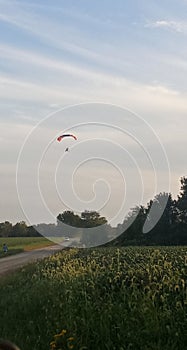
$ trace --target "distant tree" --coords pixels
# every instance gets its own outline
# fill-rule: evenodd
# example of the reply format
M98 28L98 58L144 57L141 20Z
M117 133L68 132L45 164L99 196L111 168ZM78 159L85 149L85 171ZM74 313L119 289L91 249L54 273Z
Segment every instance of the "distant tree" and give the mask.
M154 199L148 204L147 209L147 220L151 221L149 223L153 222L153 228L146 235L146 242L150 244L171 244L172 242L172 231L174 226L175 220L175 200L174 202L171 195L172 194L163 192L156 195ZM155 223L155 221L154 214L155 215L160 219ZM154 205L154 209L151 215L150 210L153 205Z
M117 232L121 231L125 231L114 240L113 244L118 245L144 245L167 244L172 244L172 240L174 239L174 230L176 219L176 213L175 202L170 194L164 192L156 195L154 199L149 202L146 207L142 206L137 206L131 210L124 222L117 227ZM143 228L146 221L148 222L148 227L152 228L147 233L143 233ZM156 215L156 219L159 218L159 221L155 220L154 214ZM154 206L154 211L149 210Z
M95 227L106 224L107 223L107 219L105 217L101 217L99 213L96 211L91 211L85 210L85 211L81 213L81 226L86 228Z
M73 226L75 227L79 227L80 225L80 219L79 215L73 213L75 212L71 211L68 210L61 213L57 216L57 224L59 224L61 222L67 225Z
M124 220L123 224L119 225L117 229L117 233L120 230L124 232L116 238L114 244L116 245L120 244L124 245L129 244L140 244L143 240L144 239L142 231L143 227L146 217L146 211L144 207L145 206L135 206L135 207L131 209L131 210L127 216Z
M45 237L51 237L56 236L56 225L54 224L48 224L43 223L36 225L33 227L35 231L36 231L41 235Z
M27 235L27 226L25 222L23 221L16 223L12 228L12 234L10 234L14 237L26 237Z
M67 210L57 216L57 235L59 236L76 237L81 235L81 230L77 229L81 227L80 223L81 219L79 215L76 214L72 211ZM68 225L66 226L63 225Z
M60 236L61 235L63 234L70 237L76 236L80 236L82 231L81 228L90 228L102 225L103 225L108 222L107 221L105 217L101 217L99 213L95 211L90 211L86 210L80 214L82 215L80 216L76 214L72 211L65 211L57 216L57 228ZM69 226L69 228L64 227L62 224L70 225Z
M109 230L110 226L106 224L108 223L106 218L101 216L97 211L91 211L85 210L85 211L81 213L81 219L80 223L83 228L82 237L81 242L87 246L95 246L103 244L107 242L108 238Z
M176 204L178 211L178 221L183 224L187 224L187 177L183 177L180 179L181 183L181 187L180 194L178 196L178 201L177 199Z
M36 226L28 226L27 229L27 236L30 237L40 237L42 236L40 232L38 231Z
M0 223L0 236L3 237L7 237L11 236L12 232L12 225L9 221L5 221L5 222Z
M181 184L180 192L176 201L175 202L175 213L174 211L175 219L175 223L173 231L173 235L172 240L173 244L183 245L187 245L187 177L183 176L180 180Z

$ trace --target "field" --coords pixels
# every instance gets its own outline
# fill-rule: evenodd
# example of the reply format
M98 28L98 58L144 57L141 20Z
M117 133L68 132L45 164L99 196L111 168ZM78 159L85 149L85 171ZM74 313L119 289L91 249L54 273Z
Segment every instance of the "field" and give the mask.
M187 349L187 287L186 283L187 269L187 247L165 247L161 248L141 247L118 248L73 249L66 250L33 265L28 266L13 275L0 280L0 321L1 337L14 341L23 350L66 350L70 349L81 350L176 350Z
M35 249L44 247L50 245L55 244L45 238L41 237L8 237L6 238L0 238L0 247L3 247L3 243L6 243L8 247L8 252L5 254L2 250L2 248L0 248L0 258L3 257L10 255L16 254L21 252Z

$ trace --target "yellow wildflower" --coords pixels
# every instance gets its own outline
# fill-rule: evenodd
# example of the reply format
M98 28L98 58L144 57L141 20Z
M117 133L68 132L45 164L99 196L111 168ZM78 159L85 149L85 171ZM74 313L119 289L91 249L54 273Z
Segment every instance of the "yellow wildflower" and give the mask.
M56 339L62 336L60 335L62 334L57 334L53 337Z
M55 341L53 341L50 343L51 349L52 350L56 349L56 345Z
M74 339L74 337L70 337L69 336L68 341L73 341Z
M58 335L63 336L67 333L67 330L63 329L60 333L60 334Z
M55 344L55 341L53 341L51 342L50 343L51 346Z

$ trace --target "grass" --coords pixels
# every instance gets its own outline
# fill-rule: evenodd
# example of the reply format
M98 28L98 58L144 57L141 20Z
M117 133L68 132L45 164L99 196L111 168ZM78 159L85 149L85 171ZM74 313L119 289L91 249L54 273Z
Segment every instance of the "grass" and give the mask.
M80 350L179 350L187 349L187 288L186 283L187 261L187 248L177 247L154 248L148 247L119 248L71 249L62 251L51 257L24 268L10 276L0 280L0 321L1 337L15 342L23 350L61 350L71 349Z
M3 247L3 243L6 243L8 247L8 252L6 253L5 254L1 248L0 252L0 258L7 256L13 255L24 251L27 251L55 244L51 241L50 241L43 237L8 237L6 238L0 238L0 247Z

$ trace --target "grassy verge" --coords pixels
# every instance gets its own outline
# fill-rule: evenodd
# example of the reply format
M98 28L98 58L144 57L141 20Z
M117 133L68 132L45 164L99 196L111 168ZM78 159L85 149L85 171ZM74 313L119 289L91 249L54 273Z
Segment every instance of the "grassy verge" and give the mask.
M0 258L7 256L12 255L25 251L27 251L48 246L54 244L53 242L43 237L8 237L6 238L0 238L0 247L2 247L3 247L3 243L6 243L8 247L8 252L6 253L3 252L2 248L1 248L0 253Z
M0 281L0 322L1 336L17 343L24 350L41 350L58 349L66 350L70 349L81 350L178 350L186 349L187 339L186 325L187 321L186 253L186 248L134 248L112 248L80 250L74 249L63 251L41 262L31 265Z

